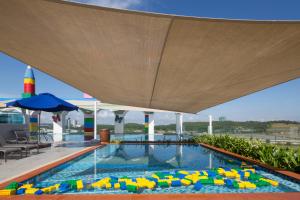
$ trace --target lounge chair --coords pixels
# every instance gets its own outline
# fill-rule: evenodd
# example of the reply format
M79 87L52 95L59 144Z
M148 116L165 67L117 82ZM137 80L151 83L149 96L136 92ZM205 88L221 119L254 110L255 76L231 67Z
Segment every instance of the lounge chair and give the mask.
M29 135L28 137L27 131L21 130L17 130L13 131L15 138L13 139L5 140L9 143L20 144L35 144L39 146L39 148L48 147L52 146L51 145L51 143L39 143L38 140L34 140L30 139Z
M39 153L39 145L35 144L11 144L7 143L5 139L0 134L0 147L9 148L21 148L23 151L24 149L27 157L28 152L30 152L30 150L35 149L37 150L37 153Z
M8 148L0 147L0 153L4 154L3 155L3 159L4 157L5 162L7 162L7 156L8 154L17 152L20 153L20 158L22 158L22 149L20 148Z

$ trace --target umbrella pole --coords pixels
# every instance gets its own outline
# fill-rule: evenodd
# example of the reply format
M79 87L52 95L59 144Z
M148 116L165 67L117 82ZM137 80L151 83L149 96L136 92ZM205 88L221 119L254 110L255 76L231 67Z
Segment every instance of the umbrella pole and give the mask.
M38 117L39 117L38 122L38 144L40 144L40 118L41 112L40 110Z

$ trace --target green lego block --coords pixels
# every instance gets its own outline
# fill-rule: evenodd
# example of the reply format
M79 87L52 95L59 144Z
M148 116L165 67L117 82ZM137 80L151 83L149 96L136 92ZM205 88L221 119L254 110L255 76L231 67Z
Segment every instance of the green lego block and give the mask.
M169 185L167 181L159 181L158 184L158 186L162 188L167 187L169 187Z
M11 182L10 184L5 187L5 189L17 189L19 185L19 183L17 182Z
M137 186L133 185L127 185L126 188L127 186L127 191L132 192L137 192Z

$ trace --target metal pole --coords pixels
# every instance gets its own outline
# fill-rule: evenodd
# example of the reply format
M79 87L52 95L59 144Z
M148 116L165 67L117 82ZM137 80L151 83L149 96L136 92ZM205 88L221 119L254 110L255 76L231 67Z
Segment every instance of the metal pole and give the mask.
M38 144L40 144L40 122L41 112L40 110L38 117Z
M94 140L98 139L97 138L97 101L95 101L94 104Z

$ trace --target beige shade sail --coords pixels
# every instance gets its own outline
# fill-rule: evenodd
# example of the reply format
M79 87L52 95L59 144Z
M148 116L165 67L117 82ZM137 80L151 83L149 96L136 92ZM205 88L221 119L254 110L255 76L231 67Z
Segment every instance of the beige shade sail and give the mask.
M300 22L278 21L250 21L197 18L144 13L105 8L52 0L1 0L0 5L0 48L2 52L14 57L83 91L106 103L184 112L193 113L296 78L300 76Z

